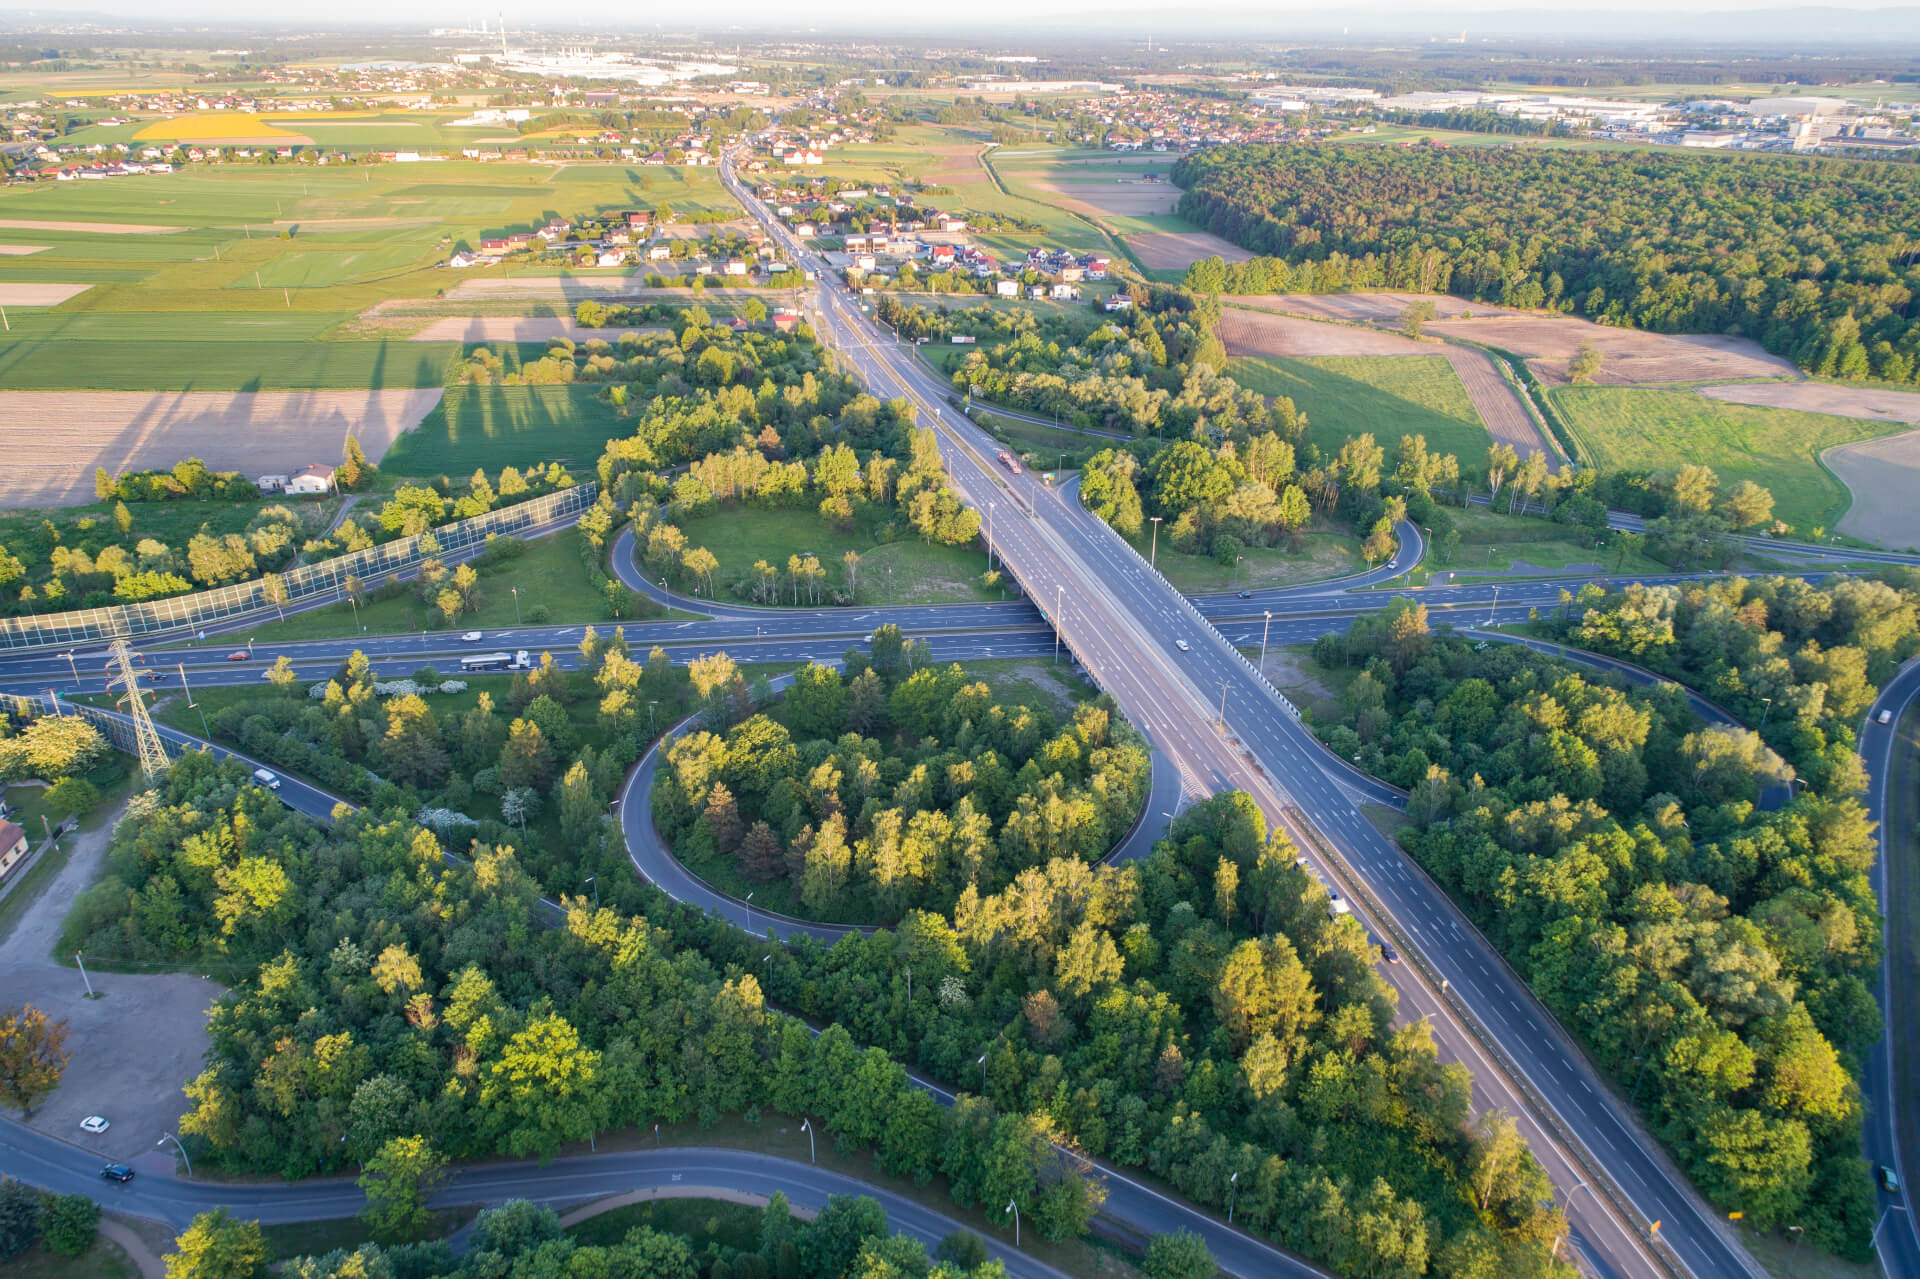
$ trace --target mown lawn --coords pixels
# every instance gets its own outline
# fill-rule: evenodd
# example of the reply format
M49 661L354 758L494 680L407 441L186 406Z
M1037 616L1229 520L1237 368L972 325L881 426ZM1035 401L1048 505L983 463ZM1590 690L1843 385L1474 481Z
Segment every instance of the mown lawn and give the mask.
M788 590L782 605L795 604L784 573L790 556L812 552L826 570L830 589L843 585L842 556L850 549L860 554L857 603L863 606L965 602L1000 599L1000 591L988 591L979 580L988 568L985 554L977 546L953 547L930 544L909 529L904 537L886 544L876 541L873 520L844 535L835 531L813 511L729 509L681 523L690 547L705 546L720 562L715 581L721 599L741 599L731 589L732 582L750 580L755 560L764 560L778 570ZM803 589L799 605L813 608Z
M579 550L581 534L569 528L547 537L528 539L524 556L481 571L478 608L448 625L439 611L417 600L410 582L404 595L394 599L372 600L356 609L346 604L289 615L284 622L267 622L252 633L259 645L310 639L347 637L362 633L378 635L427 630L461 632L470 629L489 630L535 624L534 608L546 608L548 622L603 621L607 615L605 599L589 584Z
M1774 494L1774 515L1804 534L1814 526L1831 527L1851 503L1847 489L1818 463L1819 453L1835 444L1887 434L1891 424L1783 409L1742 405L1711 399L1693 391L1626 387L1563 387L1548 393L1596 465L1604 469L1671 472L1690 462L1710 467L1719 475L1723 491L1741 479L1752 480Z
M124 1251L102 1237L89 1252L78 1258L68 1258L53 1252L42 1245L37 1245L7 1262L5 1268L8 1279L131 1279L139 1273Z
M1370 431L1391 459L1401 437L1413 434L1424 435L1430 453L1452 453L1465 462L1483 458L1490 439L1454 370L1443 356L1241 357L1228 360L1225 372L1245 387L1268 396L1289 396L1307 417L1311 438L1327 453L1335 452L1352 436Z
M1497 513L1477 505L1464 509L1449 507L1447 512L1461 536L1459 547L1449 556L1431 546L1422 570L1452 570L1457 577L1512 569L1517 562L1547 569L1565 568L1574 564L1599 564L1608 572L1641 573L1667 573L1670 568L1640 553L1624 554L1614 542L1618 534L1606 534L1607 544L1597 548L1578 543L1566 527L1538 518Z
M1322 532L1306 534L1303 549L1297 553L1280 548L1251 547L1242 552L1242 562L1231 568L1209 557L1183 554L1166 545L1158 548L1156 567L1183 594L1205 594L1288 585L1363 572L1368 566L1359 553L1360 540L1344 533ZM1151 554L1151 526L1132 542L1143 556Z
M405 476L465 475L478 465L492 472L509 465L523 467L556 459L583 468L596 462L608 440L632 433L615 408L599 398L597 385L559 386L452 386L419 426L401 436L380 463L382 471Z

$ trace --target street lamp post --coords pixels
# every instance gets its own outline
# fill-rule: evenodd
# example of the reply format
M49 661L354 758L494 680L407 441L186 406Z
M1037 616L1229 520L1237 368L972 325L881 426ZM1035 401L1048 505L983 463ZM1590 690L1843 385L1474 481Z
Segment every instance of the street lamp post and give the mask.
M1498 604L1499 587L1497 584L1494 588L1493 600L1487 620L1489 625L1494 625Z
M978 1059L978 1063L982 1069L982 1094L983 1099L987 1090L987 1054L983 1053Z
M63 655L69 662L76 689L79 687L79 681L74 651L68 650Z
M156 1147L163 1146L169 1140L173 1141L180 1154L181 1158L185 1165L187 1177L191 1178L192 1174L190 1158L175 1134L168 1132L156 1141Z
M1221 686L1221 694L1219 714L1219 723L1221 731L1224 732L1226 728L1226 723L1224 717L1224 706L1227 687L1227 683L1223 682Z
M753 933L753 919L751 909L751 903L754 895L751 891L744 900L747 918L746 928L750 935Z
M1790 1225L1785 1228L1795 1236L1795 1244L1791 1253L1787 1269L1789 1276L1793 1273L1795 1261L1797 1260L1797 1253L1804 1234L1803 1227L1796 1225Z
M1056 614L1054 620L1055 631L1054 664L1058 662L1062 624L1063 596L1064 584L1057 584L1056 603Z
M521 615L517 595L517 586L510 587L510 592L513 597L515 605L516 623L516 627L521 626Z
M1272 614L1269 609L1263 613L1264 618L1261 654L1261 673L1264 677L1264 667L1267 654L1268 636Z
M599 907L600 901L597 885L597 876L588 876L584 882L593 888L596 911Z
M1010 1199L1006 1211L1013 1213L1015 1228L1015 1245L1017 1249L1020 1245L1020 1223L1017 1203Z
M1152 539L1150 549L1150 568L1156 568L1157 562L1157 531L1162 517L1150 517L1153 528Z
M1232 1225L1237 1197L1237 1190L1238 1170L1230 1176L1230 1194L1228 1224Z
M814 1131L811 1126L810 1119L803 1119L801 1129L809 1135L810 1162L818 1163L815 1148Z
M994 551L993 536L993 518L995 503L989 501L989 512L987 548L989 557L989 571L993 566Z
M649 725L650 735L654 730L654 709L658 704L658 700L651 700L648 702L649 710Z
M1763 716L1759 726L1763 727L1770 712L1771 704L1774 699L1771 697L1766 697L1762 699L1766 706L1763 712Z

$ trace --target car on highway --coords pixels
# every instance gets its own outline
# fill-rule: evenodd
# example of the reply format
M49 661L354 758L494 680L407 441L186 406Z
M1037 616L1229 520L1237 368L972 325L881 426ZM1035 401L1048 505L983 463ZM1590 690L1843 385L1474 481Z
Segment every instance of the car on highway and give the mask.
M1175 645L1178 650L1182 652L1190 652L1190 645L1183 639L1176 639Z
M1901 1186L1897 1173L1888 1165L1880 1165L1877 1170L1877 1180L1882 1190L1890 1194L1899 1194Z
M1242 599L1251 599L1254 593L1248 589L1243 589L1238 592L1238 597Z
M1386 964L1396 964L1400 961L1397 951L1390 945L1383 942L1379 946L1382 959Z
M278 791L281 785L280 779L272 771L263 767L254 769L252 775L257 783L271 790Z
M475 630L463 633L461 637L461 641L467 643L475 643L480 642L483 638L483 632Z
M82 1131L92 1134L98 1134L106 1132L110 1126L110 1122L104 1117L97 1115L90 1115L83 1119L79 1125Z
M100 1173L102 1179L123 1183L131 1181L135 1175L134 1171L126 1164L111 1162L103 1166Z
M250 654L244 650L235 650L227 654L225 660L232 662L246 661L250 659Z
M1891 709L1883 709L1877 713L1877 723L1884 726L1892 722L1892 713Z

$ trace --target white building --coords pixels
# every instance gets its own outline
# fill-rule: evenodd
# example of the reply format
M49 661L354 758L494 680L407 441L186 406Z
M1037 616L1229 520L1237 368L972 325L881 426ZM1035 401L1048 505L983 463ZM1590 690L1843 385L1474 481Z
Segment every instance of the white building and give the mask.
M283 490L290 495L323 495L335 489L335 468L322 464L314 464L300 469L289 476Z

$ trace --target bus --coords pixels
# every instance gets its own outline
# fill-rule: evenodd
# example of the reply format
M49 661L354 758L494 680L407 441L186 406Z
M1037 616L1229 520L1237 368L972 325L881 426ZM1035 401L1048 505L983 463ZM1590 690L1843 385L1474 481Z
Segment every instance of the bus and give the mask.
M516 653L499 652L466 656L461 657L461 667L464 672L496 670L530 669L530 659L527 651L521 650Z

